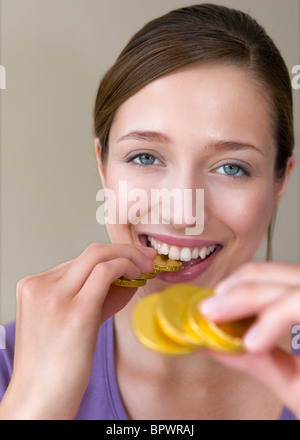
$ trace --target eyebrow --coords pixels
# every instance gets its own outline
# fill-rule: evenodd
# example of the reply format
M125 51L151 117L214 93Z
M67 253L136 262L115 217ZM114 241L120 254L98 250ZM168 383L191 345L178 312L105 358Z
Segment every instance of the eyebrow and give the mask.
M172 145L172 139L165 134L157 131L152 131L148 130L144 131L136 130L124 135L118 139L117 143L123 141L128 140L132 140L143 141L168 145ZM230 140L229 141L221 140L212 140L205 148L206 152L215 151L220 152L224 150L227 151L234 151L241 150L250 149L254 150L263 155L265 153L260 149L252 144L247 143L238 141L234 141Z
M172 143L171 138L164 134L160 132L154 131L133 131L121 137L117 142L120 142L126 140L134 140L152 142L164 144L169 145Z
M264 156L264 152L260 149L252 144L247 143L238 141L232 141L214 140L206 146L206 150L209 151L220 151L224 150L233 151L241 150L250 149L254 150Z

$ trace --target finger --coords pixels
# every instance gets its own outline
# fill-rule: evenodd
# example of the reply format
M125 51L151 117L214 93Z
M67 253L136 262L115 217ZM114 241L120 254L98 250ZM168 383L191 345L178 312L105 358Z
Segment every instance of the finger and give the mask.
M274 301L267 307L260 312L255 323L246 334L244 338L244 344L249 351L256 353L260 353L273 348L292 326L300 322L300 293L294 288L290 288L290 292Z
M87 297L89 301L95 301L102 304L105 298L105 296L111 285L115 280L121 276L131 279L136 278L141 274L141 270L136 265L126 258L116 258L116 259L107 261L96 265L83 286L77 296L82 297L85 301Z
M107 262L122 257L130 261L143 272L151 272L154 266L152 259L156 255L156 251L150 248L143 248L142 246L132 245L98 244L97 243L91 245L75 260L64 278L65 290L72 294L77 293L82 287L97 264ZM115 278L117 278L124 274L122 273Z
M296 416L300 417L300 383L299 379L300 373L300 358L292 355L281 349L277 348L270 352L266 352L262 354L256 354L248 353L240 355L230 355L213 352L209 352L210 356L227 366L244 372L258 380L270 389L274 394L278 396L281 401L293 411Z
M281 283L289 285L299 285L300 281L300 269L298 264L286 264L270 262L251 262L242 266L235 271L228 277L216 286L215 290L217 295L221 295L225 294L235 285L242 283L251 282L255 281L260 282Z
M124 258L118 258L113 260L112 260L96 265L87 280L78 294L74 299L78 302L79 301L86 310L93 314L95 310L99 317L105 315L106 320L109 313L113 314L120 310L129 300L136 291L137 289L117 287L118 286L111 286L114 280L124 274L127 278L135 278L139 276L141 272L134 263ZM104 315L101 315L102 308L105 302L106 302L106 310L104 310ZM110 302L106 301L107 297L112 291L114 295L110 295Z
M287 293L288 287L284 285L263 283L252 283L235 285L226 295L218 296L213 296L202 301L199 305L200 313L210 320L213 320L217 322L224 322L238 319L254 315L258 313L269 304Z

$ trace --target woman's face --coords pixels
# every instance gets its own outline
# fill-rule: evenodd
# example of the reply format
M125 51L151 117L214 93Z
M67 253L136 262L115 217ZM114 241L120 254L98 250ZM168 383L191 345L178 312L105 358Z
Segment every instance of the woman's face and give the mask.
M152 82L126 101L119 109L112 125L109 140L109 154L105 164L99 165L105 187L113 190L117 197L117 223L118 219L118 201L123 202L132 189L136 189L145 196L127 201L126 212L131 208L144 221L134 224L128 220L125 224L111 224L107 226L112 241L122 243L139 243L145 246L155 246L159 253L169 254L169 258L182 259L184 268L180 272L160 275L155 280L151 280L151 290L164 288L167 283L190 282L206 287L212 287L240 264L252 258L268 227L282 187L274 178L274 166L276 150L271 128L271 110L262 92L250 78L248 73L233 66L218 65L214 66L194 66L176 71ZM150 211L154 209L151 199L153 189L170 191L175 188L179 191L176 196L177 205L171 203L169 213L158 212L159 222L151 220ZM201 223L195 216L195 189L204 189L204 230L195 227ZM182 222L178 224L180 202L184 210L184 195L187 188L193 194L194 210L190 217L182 215ZM187 227L194 227L192 234L187 235ZM201 209L196 214L201 217Z

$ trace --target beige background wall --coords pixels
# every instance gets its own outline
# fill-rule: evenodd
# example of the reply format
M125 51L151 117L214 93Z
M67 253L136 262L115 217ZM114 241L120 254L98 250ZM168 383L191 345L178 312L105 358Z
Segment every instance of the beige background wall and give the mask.
M107 241L105 230L96 223L95 215L98 204L95 199L99 184L93 150L92 117L94 98L100 77L114 60L131 35L150 19L177 7L193 4L198 1L159 0L1 0L1 43L0 64L6 68L7 90L0 90L1 108L1 258L0 323L5 324L15 317L15 287L18 280L25 275L45 270L77 255L92 241ZM300 0L215 0L215 3L236 7L250 13L264 25L282 51L289 68L300 63ZM280 208L274 240L274 259L290 262L300 262L299 164ZM295 119L297 130L297 154L299 163L299 111L300 91L295 90ZM261 248L258 258L264 254Z

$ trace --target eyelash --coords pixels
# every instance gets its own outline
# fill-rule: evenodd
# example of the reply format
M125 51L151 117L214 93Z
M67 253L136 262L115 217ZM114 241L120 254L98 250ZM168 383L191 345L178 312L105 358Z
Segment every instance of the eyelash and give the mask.
M216 170L223 167L223 170L225 166L234 166L238 168L244 174L240 175L232 175L224 173L219 173L229 177L230 177L234 179L240 179L247 178L251 177L252 174L249 168L237 162L228 162L215 169ZM141 168L148 168L155 164L145 164L134 162L134 160L142 156L150 156L154 158L154 162L156 160L160 161L155 155L150 153L144 152L143 152L131 157L130 157L126 159L126 163L131 163L133 166Z
M220 166L216 169L215 170L222 168L224 169L225 166L231 166L239 168L239 172L242 171L242 174L240 175L232 175L224 173L219 173L229 177L236 179L241 179L248 178L252 176L251 169L246 166L236 162L228 162Z
M155 160L157 160L161 162L160 159L159 159L153 154L145 152L143 152L131 157L130 157L126 159L126 163L131 163L133 167L134 166L141 168L148 168L152 166L153 165L158 165L156 164L145 164L134 162L134 160L142 156L146 156L153 157L155 162ZM159 165L162 166L164 165Z

